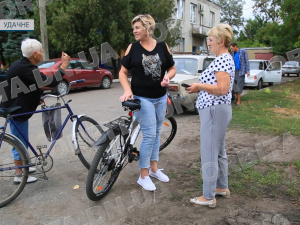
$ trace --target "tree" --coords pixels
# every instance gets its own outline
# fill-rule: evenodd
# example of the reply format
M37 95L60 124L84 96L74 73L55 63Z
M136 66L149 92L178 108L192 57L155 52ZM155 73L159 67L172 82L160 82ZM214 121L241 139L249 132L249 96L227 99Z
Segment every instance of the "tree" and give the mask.
M125 50L130 43L134 41L134 36L132 35L131 20L138 14L150 14L155 18L156 22L163 23L166 28L172 27L174 21L170 20L174 9L174 0L120 0L116 0L108 2L103 0L89 0L85 1L79 0L63 0L59 1L54 1L47 6L47 21L49 42L50 58L57 57L62 50L75 57L78 57L77 53L84 51L89 59L88 48L95 47L99 52L101 49L101 44L107 42L121 56L121 50ZM171 30L173 35L168 34L166 40L170 46L174 46L176 41L179 37L179 29L175 27ZM37 10L35 16L36 24L40 24ZM39 26L35 28L36 33L39 34ZM115 77L117 71L115 66ZM115 65L116 61L112 60Z
M292 48L295 48L300 47L300 20L299 16L300 2L299 0L285 0L282 5L281 10L281 16L283 20L283 31L287 33L284 34L288 37L286 41L293 43L291 44ZM291 50L293 49L288 49Z
M238 30L241 25L242 27L243 23L243 7L244 1L234 0L215 0L215 2L221 6L221 18L220 22L222 23L226 23L233 27L233 29ZM237 33L237 31L234 32Z
M285 0L253 0L255 1L254 8L253 12L256 17L260 17L264 22L278 22L281 20L280 16L281 6Z
M253 41L254 40L258 30L265 25L265 23L261 18L256 16L254 19L250 19L246 20L246 22L241 26L243 27L241 32L240 35L239 39L242 40L248 39Z
M28 32L24 31L22 32L0 32L0 54L2 61L3 65L9 64L13 60L22 56L20 46L21 48L21 42L24 38L29 37L33 38L37 37L31 32ZM26 14L27 15L20 15L18 11L18 9L15 18L16 19L26 19L24 18L33 16L33 12L32 12L27 9ZM8 10L8 8L4 7L4 13L7 14ZM13 5L14 3L15 2L9 1L7 4Z
M101 43L108 42L119 54L122 49L126 49L129 43L134 40L132 34L131 21L135 15L142 13L149 13L155 18L157 22L163 22L168 27L171 23L169 19L173 12L174 4L174 0L164 0L166 1L154 0L150 1L146 0L116 0L109 2L102 0L90 0L86 1L76 0L65 0L61 1L55 1L47 6L47 13L48 29L49 43L58 51L65 51L71 54L76 54L82 51L87 53L89 48L94 47L99 51L101 47ZM39 20L36 15L35 20ZM171 40L171 35L167 36ZM38 26L36 30L38 33Z

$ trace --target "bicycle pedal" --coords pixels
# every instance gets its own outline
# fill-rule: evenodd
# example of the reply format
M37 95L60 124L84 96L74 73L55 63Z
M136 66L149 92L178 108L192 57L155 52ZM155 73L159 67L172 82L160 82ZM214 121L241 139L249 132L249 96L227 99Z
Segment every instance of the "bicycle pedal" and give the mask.
M136 152L132 152L131 154L133 158L134 161L138 161L139 159L139 154Z
M139 152L138 151L134 151L130 153L129 155L129 159L128 160L130 164L134 159L134 161L138 161L139 159Z

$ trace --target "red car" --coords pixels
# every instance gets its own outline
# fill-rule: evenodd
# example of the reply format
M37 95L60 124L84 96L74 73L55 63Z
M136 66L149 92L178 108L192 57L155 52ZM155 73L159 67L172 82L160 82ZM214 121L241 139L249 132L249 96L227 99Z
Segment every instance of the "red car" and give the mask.
M71 89L87 87L96 86L106 89L110 88L113 81L113 77L110 71L96 67L95 67L89 62L84 59L72 58L68 67L65 71L66 74L63 78L55 88L43 87L42 86L42 90L52 90L57 94L64 94L67 92L69 83L74 80L85 79L85 82L74 84L71 87ZM44 61L38 64L39 70L48 76L53 76L60 66L61 64L61 59L51 59L47 61Z

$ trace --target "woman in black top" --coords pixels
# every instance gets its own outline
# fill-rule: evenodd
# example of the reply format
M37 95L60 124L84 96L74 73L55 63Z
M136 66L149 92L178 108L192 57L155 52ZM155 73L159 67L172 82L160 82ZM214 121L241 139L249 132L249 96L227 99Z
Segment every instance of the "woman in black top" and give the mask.
M157 164L159 157L159 151L160 129L166 113L167 102L166 87L171 79L175 76L176 71L171 53L166 43L162 42L158 43L152 37L155 26L155 20L149 15L137 15L132 21L133 33L137 42L130 44L127 49L125 55L122 60L122 66L119 74L119 78L124 90L124 94L120 98L121 102L130 99L141 99L141 110L134 114L140 124L143 135L143 138L140 149L140 157L139 166L141 169L141 173L137 182L146 190L152 191L157 190L149 175L158 179L164 182L169 182L169 177L159 170ZM131 87L128 81L129 70L132 70L132 74Z
M41 91L40 89L41 85L38 81L45 81L49 78L44 74L38 71L37 64L43 61L43 56L42 45L38 40L28 38L22 41L21 48L23 57L12 64L7 74L7 84L4 88L4 94L0 106L2 108L7 108L17 106L22 106L19 110L15 111L14 114L30 112L31 111L35 111L37 107L40 103ZM70 61L70 57L66 53L62 53L61 57L62 61L60 68L56 73L61 73L53 76L52 80L47 86L53 87L57 85L56 76L61 78ZM15 117L15 121L27 140L28 138L28 129L29 127L28 120L33 114L29 114L24 116ZM11 133L20 139L27 149L28 146L14 125L10 122ZM12 150L14 157L15 165L22 165L21 159L17 151L14 149ZM16 169L15 172L16 175L14 179L14 183L20 183L22 174L22 169ZM38 179L29 175L27 182L29 183L37 180ZM35 167L30 167L29 172L35 172ZM39 79L35 77L39 75Z

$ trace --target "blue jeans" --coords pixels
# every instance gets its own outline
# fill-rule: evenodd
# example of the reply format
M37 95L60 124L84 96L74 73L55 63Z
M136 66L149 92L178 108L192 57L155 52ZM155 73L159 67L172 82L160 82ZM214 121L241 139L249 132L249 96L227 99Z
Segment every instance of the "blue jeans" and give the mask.
M24 121L18 121L14 120L14 121L22 132L26 139L28 140L29 126L28 120ZM10 126L11 134L19 138L25 146L27 150L28 147L28 144L26 143L21 135L18 131L16 127L10 122ZM16 149L14 147L12 150L13 156L15 160L21 160L21 158Z
M143 137L140 148L140 153L139 168L150 168L150 161L159 161L160 132L161 128L166 113L167 103L167 94L162 97L158 98L147 98L138 96L134 96L135 99L141 99L141 107L140 111L134 113L134 115L140 124L141 129Z

